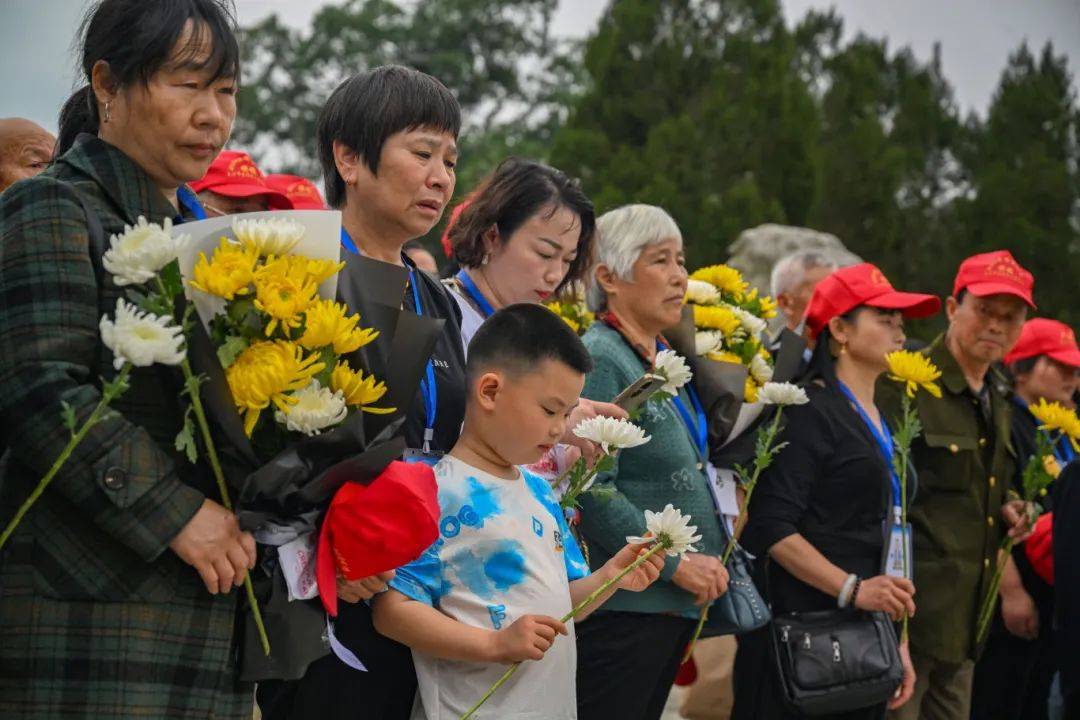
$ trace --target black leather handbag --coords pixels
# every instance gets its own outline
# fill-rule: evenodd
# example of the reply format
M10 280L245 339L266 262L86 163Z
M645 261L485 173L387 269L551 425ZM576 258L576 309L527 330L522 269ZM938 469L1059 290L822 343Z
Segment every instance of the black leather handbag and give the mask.
M883 613L849 609L785 614L774 619L771 634L773 653L787 704L795 711L808 716L824 716L868 707L890 700L904 677L896 634L891 620Z
M702 629L701 638L741 634L764 627L772 617L769 607L761 595L752 578L752 567L753 557L737 542L726 565L729 575L728 591L714 602L710 608L708 618ZM727 528L724 524L725 540L727 535Z

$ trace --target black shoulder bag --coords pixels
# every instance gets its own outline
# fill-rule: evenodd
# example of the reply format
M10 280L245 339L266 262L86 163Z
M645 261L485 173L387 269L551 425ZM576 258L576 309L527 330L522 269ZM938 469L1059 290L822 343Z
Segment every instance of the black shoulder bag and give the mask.
M790 613L775 617L770 628L772 652L787 705L799 713L809 716L826 716L869 707L890 700L903 679L903 670L896 633L892 622L884 612L869 612L850 607L843 609ZM766 565L766 588L769 592L768 569Z

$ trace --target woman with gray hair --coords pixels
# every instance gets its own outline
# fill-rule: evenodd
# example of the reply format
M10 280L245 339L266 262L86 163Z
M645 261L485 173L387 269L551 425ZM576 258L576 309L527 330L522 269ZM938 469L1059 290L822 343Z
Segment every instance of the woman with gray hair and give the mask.
M580 530L590 549L592 568L600 567L625 544L625 537L644 533L643 510L660 511L669 503L692 516L702 538L698 553L667 558L660 580L643 593L619 593L578 628L578 716L580 720L619 718L629 720L659 719L700 609L727 591L728 575L719 559L724 537L709 488L705 420L691 383L673 399L648 405L638 422L652 439L646 445L622 451L613 470L601 476L597 483L611 491L603 496L583 494ZM658 350L667 346L661 331L679 322L687 283L682 238L675 221L660 207L630 204L605 214L597 222L598 235L587 300L599 319L582 338L594 361L594 371L587 377L583 397L607 402L653 367Z

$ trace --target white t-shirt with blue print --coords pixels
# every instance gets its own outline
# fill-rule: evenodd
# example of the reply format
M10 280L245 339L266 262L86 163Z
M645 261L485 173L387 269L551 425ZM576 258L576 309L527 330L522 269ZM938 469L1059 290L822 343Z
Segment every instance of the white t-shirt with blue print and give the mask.
M568 582L586 576L589 570L547 482L523 470L517 480L502 479L479 470L454 457L446 455L435 467L440 509L440 537L419 559L399 569L389 586L411 598L430 605L460 622L491 630L506 628L523 615L536 614L560 618L572 608ZM509 718L555 720L576 718L576 653L572 622L569 637L559 636L542 660L525 662L518 671L480 710L476 718ZM506 670L503 665L443 660L413 652L419 689L412 720L458 720Z

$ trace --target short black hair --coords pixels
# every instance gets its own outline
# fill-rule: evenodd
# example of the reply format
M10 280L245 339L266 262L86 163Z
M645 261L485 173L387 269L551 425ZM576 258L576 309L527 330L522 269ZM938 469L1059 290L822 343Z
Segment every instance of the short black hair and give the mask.
M508 306L496 312L485 321L477 331L469 344L466 374L469 385L483 372L496 368L516 374L534 370L544 360L555 360L584 375L592 370L592 359L578 335L557 315L542 305L523 303Z
M482 265L487 252L484 236L492 226L497 228L500 240L503 244L526 222L536 214L546 211L545 218L549 218L562 207L576 215L580 225L577 244L577 254L555 292L581 278L591 263L592 244L595 236L595 212L593 204L581 189L579 181L552 167L530 160L512 157L503 161L468 198L467 205L448 231L454 258L461 267L476 268Z
M80 132L97 134L99 123L96 98L90 85L94 65L101 60L108 62L110 73L120 88L128 87L135 83L148 84L153 75L171 62L182 63L192 60L204 44L210 45L210 54L201 63L211 70L211 82L221 78L240 78L240 51L237 36L234 7L230 0L98 0L87 12L79 28L78 39L80 66L86 82L64 105L60 114L56 156L66 153ZM189 21L194 21L194 31L174 59L173 53Z
M357 153L360 159L372 173L377 175L382 148L388 137L399 132L428 127L449 133L456 139L461 129L461 113L459 104L451 92L437 79L416 69L395 65L385 65L354 75L339 85L330 96L320 113L316 130L316 140L328 205L338 209L345 200L345 183L338 173L333 152L333 142L339 141Z

